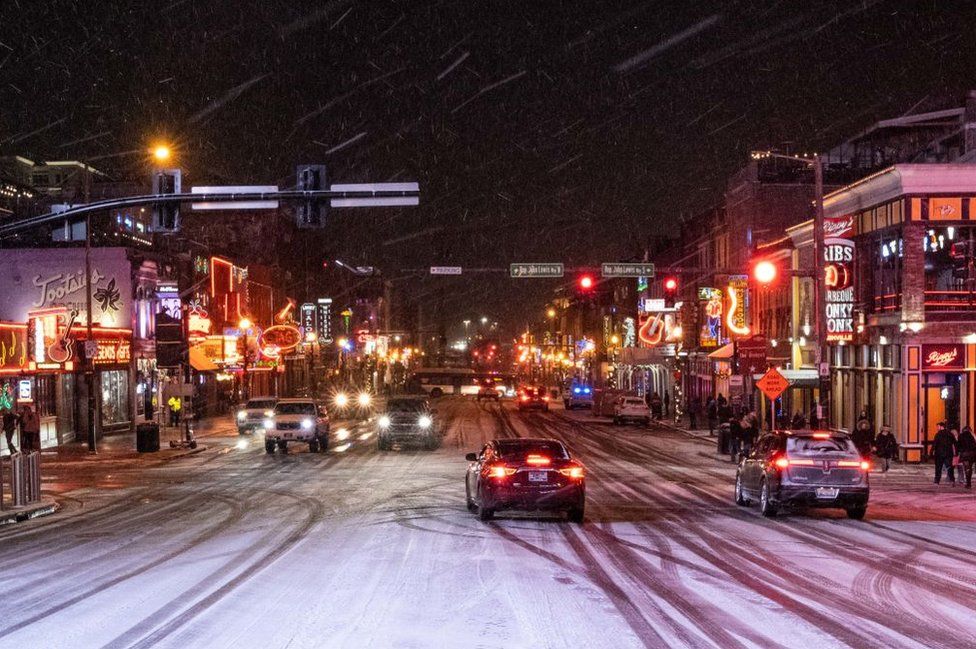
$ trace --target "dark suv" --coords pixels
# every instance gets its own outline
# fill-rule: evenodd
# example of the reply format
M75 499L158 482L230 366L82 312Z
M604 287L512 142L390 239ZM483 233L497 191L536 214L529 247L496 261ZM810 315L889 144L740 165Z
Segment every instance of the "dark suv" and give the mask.
M735 500L738 505L747 506L754 500L758 500L762 514L768 517L775 516L781 507L793 505L824 508L841 508L846 510L848 517L859 520L865 516L869 495L869 463L863 459L847 434L828 431L775 431L763 435L757 442L752 452L742 460L737 470L735 486Z

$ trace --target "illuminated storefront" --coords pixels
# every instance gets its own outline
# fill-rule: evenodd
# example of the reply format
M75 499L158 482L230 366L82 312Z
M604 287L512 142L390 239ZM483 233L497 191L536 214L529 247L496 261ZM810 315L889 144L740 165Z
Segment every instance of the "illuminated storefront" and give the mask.
M976 266L973 262L976 234L976 169L973 165L913 164L897 165L828 195L825 200L826 225L844 229L841 239L851 242L845 250L827 245L825 257L828 288L827 317L831 367L831 418L835 425L851 429L861 411L866 411L876 427L888 422L900 443L903 456L911 461L923 459L940 420L957 427L976 423Z

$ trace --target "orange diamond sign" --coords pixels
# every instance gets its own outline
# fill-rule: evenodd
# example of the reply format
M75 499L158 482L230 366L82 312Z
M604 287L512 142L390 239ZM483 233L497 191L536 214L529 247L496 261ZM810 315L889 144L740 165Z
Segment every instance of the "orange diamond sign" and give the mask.
M790 382L775 368L771 368L755 385L771 400L777 399L790 386Z

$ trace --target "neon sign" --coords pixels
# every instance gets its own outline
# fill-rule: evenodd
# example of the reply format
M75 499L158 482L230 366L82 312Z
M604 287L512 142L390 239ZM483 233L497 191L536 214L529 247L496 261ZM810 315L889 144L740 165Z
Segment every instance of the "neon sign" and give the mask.
M824 224L824 282L826 287L825 312L828 341L852 341L854 329L853 321L854 287L853 269L855 244L851 238L854 231L854 221L853 216L826 218Z
M750 329L747 324L747 296L748 276L744 275L731 276L728 288L729 306L726 315L726 324L732 335L743 336L750 334Z
M951 344L946 345L938 344L922 345L922 369L928 371L965 370L965 356L961 345Z
M259 343L261 354L268 358L279 358L281 354L286 353L296 348L303 340L300 329L292 325L275 325L264 330L260 336Z

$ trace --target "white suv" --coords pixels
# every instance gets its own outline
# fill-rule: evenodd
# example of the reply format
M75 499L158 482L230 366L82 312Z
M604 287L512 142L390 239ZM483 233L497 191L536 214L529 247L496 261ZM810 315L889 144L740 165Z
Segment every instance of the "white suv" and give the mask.
M276 447L286 454L288 441L308 443L310 452L323 452L328 449L330 424L326 407L311 399L292 398L279 400L274 409L272 416L265 420L265 448L268 453L273 453Z
M276 397L267 396L251 397L243 407L236 412L236 421L239 434L243 434L263 429L265 421L273 415L273 411L277 401Z
M648 426L651 420L651 412L644 400L639 397L625 397L619 397L614 406L614 411L613 420L615 424L621 424L627 421L638 421Z

